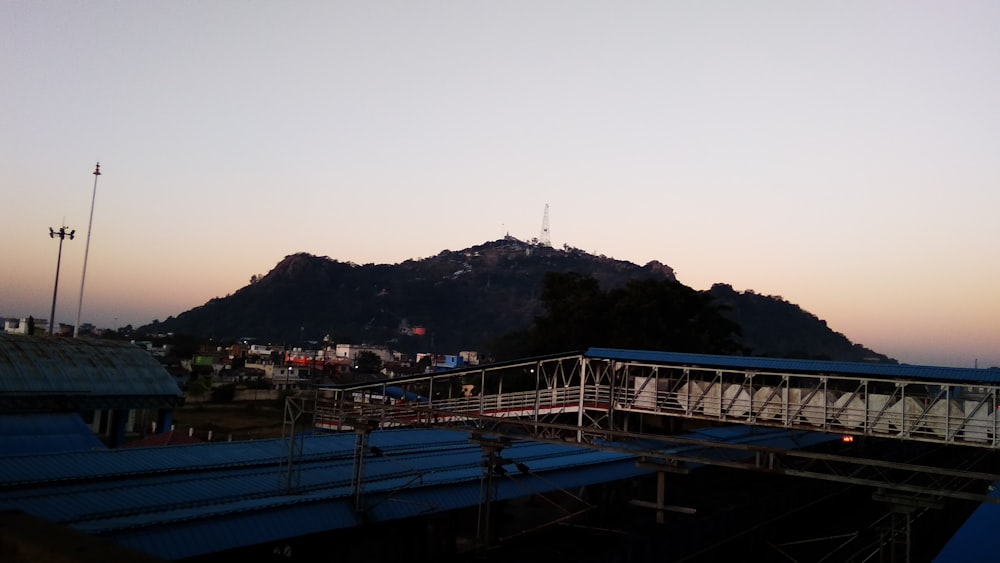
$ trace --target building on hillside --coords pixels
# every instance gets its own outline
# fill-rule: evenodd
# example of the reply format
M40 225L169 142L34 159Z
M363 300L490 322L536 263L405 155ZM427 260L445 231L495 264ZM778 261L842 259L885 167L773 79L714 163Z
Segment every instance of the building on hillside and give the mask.
M322 363L326 355L324 350L307 349L297 348L293 348L285 352L285 363L288 364L306 366L315 366Z
M383 362L389 362L395 359L392 351L385 345L369 345L347 344L337 344L335 348L335 353L337 357L343 358L347 358L351 360L356 360L359 354L366 352L372 353L379 357Z
M54 328L53 335L64 336L73 336L74 326L69 324L63 323L58 323Z
M4 320L4 332L8 334L17 334L26 335L32 332L39 334L46 334L48 331L48 320L29 317L20 319L8 318Z
M251 344L246 352L247 363L270 364L274 363L274 356L282 354L282 351L269 345Z
M312 372L310 367L287 365L289 366L280 366L276 365L271 367L271 371L268 373L271 384L274 389L281 390L301 389L310 387L312 383Z
M460 368L465 366L465 361L462 356L456 355L434 355L433 365L434 371L442 371Z
M8 318L4 320L4 332L8 334L27 334L27 319L20 319Z
M160 346L156 346L152 341L140 341L132 340L131 343L144 350L145 350L153 356L159 358L165 358L169 353L172 346L168 344L164 344Z

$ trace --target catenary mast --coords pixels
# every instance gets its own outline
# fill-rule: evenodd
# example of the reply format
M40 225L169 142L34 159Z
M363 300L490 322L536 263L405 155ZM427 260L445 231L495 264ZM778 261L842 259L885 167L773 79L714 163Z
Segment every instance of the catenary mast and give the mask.
M95 177L92 195L92 201L88 226L83 265L83 271L81 279L80 291L78 303L78 311L73 334L74 338L78 336L80 327L84 289L88 258L94 209L94 204L96 200L97 179L101 175L99 161L93 173Z

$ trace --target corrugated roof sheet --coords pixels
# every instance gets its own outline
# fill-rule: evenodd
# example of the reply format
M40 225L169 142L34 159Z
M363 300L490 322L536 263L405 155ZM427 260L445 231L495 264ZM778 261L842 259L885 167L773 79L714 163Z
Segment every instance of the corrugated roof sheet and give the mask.
M158 556L172 559L357 524L357 517L352 508L351 483L355 434L304 436L302 461L297 465L297 494L284 495L280 462L288 444L282 440L238 442L0 458L0 509L16 509L111 539ZM381 451L366 458L364 492L374 508L369 518L390 519L477 504L483 456L481 448L462 432L425 429L372 432L368 443ZM603 452L565 445L514 441L503 452L505 459L526 464L541 476L521 475L511 466L511 477L521 484L501 485L501 498L608 480L644 473L627 454ZM208 543L197 543L186 536L194 529L215 531ZM317 520L305 516L314 513L325 515Z
M991 561L996 560L1000 551L1000 534L996 533L1000 525L1000 504L985 502L979 506L933 559L934 563L963 563L975 561ZM994 483L989 496L994 497L1000 497L1000 483Z
M170 430L169 431L151 434L137 440L128 442L122 447L131 448L176 445L202 443L205 441L200 438L181 431Z
M994 384L1000 383L1000 369L981 369L859 362L847 362L701 354L601 348L589 348L585 355L591 358L728 369L804 373L814 374L863 376L890 379L909 378L931 381Z
M24 413L20 414L0 414L0 455L7 456L22 454L34 454L54 452L66 452L89 451L95 449L105 449L104 445L76 413L49 414L45 413L33 414Z
M750 445L785 450L803 449L821 444L840 440L841 436L836 434L738 425L699 429L685 434L683 438L709 442ZM716 448L698 444L670 444L661 440L649 439L614 444L650 452L656 452L666 456L689 457L719 461L740 461L750 458L754 453L738 449ZM700 467L705 464L688 462L688 467L693 468Z
M336 529L344 523L357 522L357 516L350 502L342 501L322 504L303 504L272 508L264 512L248 512L231 515L225 519L193 520L172 524L169 529L154 527L138 528L121 532L110 539L121 545L140 551L153 554L167 560L177 560L204 554L206 546L211 546L212 552L216 552L243 547L255 543L275 542L289 538L289 530L295 530L297 535L304 535Z
M289 443L281 439L27 456L0 457L0 510L16 509L93 534L166 559L177 559L308 534L358 525L358 516L353 509L351 487L355 433L302 436L303 457L296 466L295 481L299 484L295 494L285 495L281 461ZM477 505L480 497L483 451L465 432L438 429L403 429L372 432L368 444L378 449L365 459L364 493L369 521L380 521ZM498 500L638 476L650 471L636 466L634 455L558 444L513 440L502 452L509 476L497 481ZM806 433L741 427L732 429L708 429L698 438L774 444ZM528 468L524 474L515 465L519 462Z
M0 393L6 401L16 398L27 404L33 399L57 397L68 398L160 397L171 400L166 404L171 405L181 393L175 379L147 352L130 343L95 339L0 334Z

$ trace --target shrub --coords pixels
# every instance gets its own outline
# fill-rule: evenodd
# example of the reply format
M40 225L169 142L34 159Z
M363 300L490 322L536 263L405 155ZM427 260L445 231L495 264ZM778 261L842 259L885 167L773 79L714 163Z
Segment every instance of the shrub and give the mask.
M225 384L212 388L211 395L212 402L219 403L227 403L232 402L235 396L236 388L235 384Z

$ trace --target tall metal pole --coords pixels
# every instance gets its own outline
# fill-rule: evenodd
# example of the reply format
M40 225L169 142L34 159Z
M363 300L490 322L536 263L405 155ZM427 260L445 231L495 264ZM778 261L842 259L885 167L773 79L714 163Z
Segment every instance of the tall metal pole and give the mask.
M59 274L61 262L61 253L63 241L67 235L73 241L75 230L66 231L68 227L62 226L57 232L51 228L49 230L50 238L59 238L59 245L58 250L57 265L51 311L49 322L49 335L54 335L55 317L55 311Z
M96 194L97 182L99 176L101 175L99 161L93 173L95 177L92 196L92 201L85 248L85 254L83 264L83 269L78 304L78 311L73 334L74 338L78 336L80 327L85 280L86 274L90 240Z

